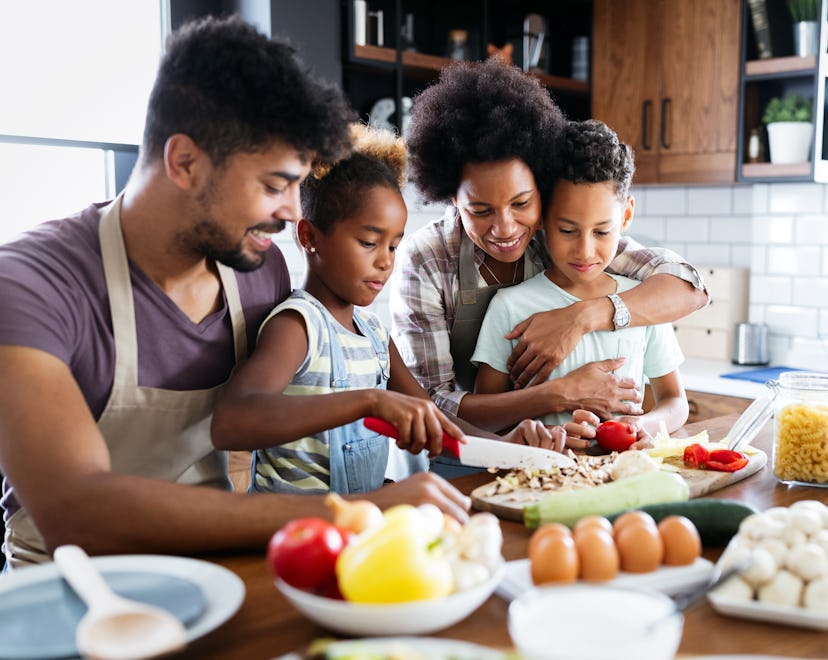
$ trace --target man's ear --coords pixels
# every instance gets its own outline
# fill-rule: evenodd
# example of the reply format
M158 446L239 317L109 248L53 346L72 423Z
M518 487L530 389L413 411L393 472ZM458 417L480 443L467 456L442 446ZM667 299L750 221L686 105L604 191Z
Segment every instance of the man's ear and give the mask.
M192 189L203 176L204 164L210 162L207 154L197 146L195 142L186 134L177 133L169 137L165 143L163 160L167 177L177 186L183 189Z
M621 231L625 231L630 225L633 219L634 215L635 200L633 195L628 196L625 204L623 220L622 219Z

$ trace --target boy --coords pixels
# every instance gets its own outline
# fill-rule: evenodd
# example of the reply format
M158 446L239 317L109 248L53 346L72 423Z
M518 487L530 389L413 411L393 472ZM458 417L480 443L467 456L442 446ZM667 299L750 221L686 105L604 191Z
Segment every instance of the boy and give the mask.
M631 225L634 212L634 198L629 194L634 168L632 148L619 142L615 133L601 121L590 120L582 122L570 122L563 133L560 154L562 165L560 174L552 192L544 223L551 263L544 272L517 286L499 291L488 309L472 360L479 367L475 390L479 393L506 392L510 386L507 362L513 346L502 339L517 322L536 312L567 306L581 299L615 295L636 285L637 281L604 272L616 253L621 233ZM688 406L677 368L684 359L670 324L629 328L614 331L599 331L585 335L571 354L551 373L550 378L557 378L591 361L622 357L627 361L621 371L641 383L645 374L649 379L657 405L642 416L619 418L636 426L641 447L663 422L671 432L686 422ZM568 421L569 413L544 416L545 424L561 424ZM580 407L589 408L588 402L581 402Z

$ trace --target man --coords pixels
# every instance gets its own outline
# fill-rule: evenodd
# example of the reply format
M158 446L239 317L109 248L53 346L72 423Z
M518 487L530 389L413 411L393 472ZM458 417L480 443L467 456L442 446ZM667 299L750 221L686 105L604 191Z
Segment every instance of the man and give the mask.
M315 158L333 159L347 153L350 109L340 92L311 78L289 45L267 39L238 18L190 23L171 37L151 94L139 161L122 195L107 205L93 205L74 217L44 224L0 249L0 365L0 470L4 475L2 504L6 523L5 554L12 568L48 559L48 551L63 543L77 543L91 553L144 552L192 553L243 547L263 547L270 535L290 518L322 513L321 497L229 494L225 462L210 443L209 428L214 399L236 364L244 360L266 313L289 294L289 279L283 257L269 237L299 217L299 186ZM423 474L371 494L377 504L430 501L457 517L464 518L469 500L435 475Z

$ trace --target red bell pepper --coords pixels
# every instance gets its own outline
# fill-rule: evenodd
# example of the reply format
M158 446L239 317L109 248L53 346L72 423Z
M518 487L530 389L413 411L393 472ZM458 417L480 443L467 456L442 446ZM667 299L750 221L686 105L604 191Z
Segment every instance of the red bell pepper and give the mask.
M687 446L684 451L683 458L685 466L697 469L705 469L726 472L735 472L745 467L748 463L748 458L740 452L724 449L717 449L710 451L701 444L696 443Z

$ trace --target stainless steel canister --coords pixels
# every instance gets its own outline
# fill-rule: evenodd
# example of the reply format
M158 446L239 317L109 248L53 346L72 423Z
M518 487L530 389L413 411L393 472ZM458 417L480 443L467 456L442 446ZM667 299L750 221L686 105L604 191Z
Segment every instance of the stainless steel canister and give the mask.
M769 361L768 338L768 328L765 324L747 323L737 323L734 328L732 362L738 365L767 365Z

